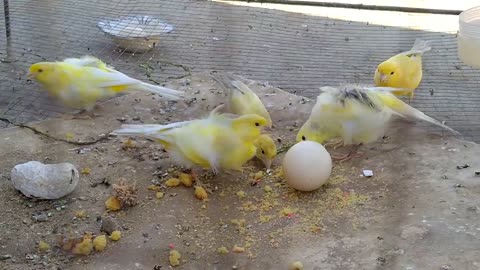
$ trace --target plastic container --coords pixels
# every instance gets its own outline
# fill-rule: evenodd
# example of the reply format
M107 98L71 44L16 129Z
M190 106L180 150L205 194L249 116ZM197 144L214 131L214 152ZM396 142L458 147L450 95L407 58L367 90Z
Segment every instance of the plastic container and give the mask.
M106 34L111 37L114 42L120 47L130 52L145 52L157 46L160 41L161 34L172 32L173 26L163 22L159 19L151 16L128 16L111 20L102 20L97 23L97 27L101 29Z
M458 56L465 64L480 68L480 6L479 6L463 11L459 16L459 30L457 35L458 47Z

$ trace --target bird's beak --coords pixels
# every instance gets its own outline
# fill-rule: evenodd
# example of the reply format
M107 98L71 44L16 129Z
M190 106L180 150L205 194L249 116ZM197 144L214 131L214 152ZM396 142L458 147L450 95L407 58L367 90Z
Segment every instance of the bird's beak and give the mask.
M387 75L383 74L380 74L380 81L383 83L387 82L388 78Z
M29 80L33 80L34 78L34 74L33 74L29 72L27 75L27 79Z
M263 157L262 161L264 164L267 170L270 170L272 162L272 159L264 158Z

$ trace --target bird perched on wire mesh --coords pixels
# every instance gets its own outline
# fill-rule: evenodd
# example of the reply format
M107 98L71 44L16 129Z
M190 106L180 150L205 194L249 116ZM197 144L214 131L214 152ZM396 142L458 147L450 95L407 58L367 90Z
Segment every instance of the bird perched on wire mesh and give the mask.
M296 138L297 141L306 140L315 141L322 144L329 140L338 138L341 139L340 143L344 145L363 144L373 142L384 136L387 125L393 115L418 119L437 125L446 129L455 134L459 134L458 132L417 110L396 97L392 92L401 89L384 87L370 87L355 85L347 85L336 88L334 87L324 87L320 88L322 92L318 97L309 117L299 131ZM333 157L339 159L343 159L343 157Z
M132 78L120 72L109 66L97 58L90 56L85 56L81 58L68 58L60 62L42 62L36 63L30 66L28 74L29 79L34 79L41 84L50 95L60 100L66 106L75 109L83 110L88 112L93 109L97 101L114 96L121 92L140 90L156 93L169 100L179 100L182 96L183 92L163 87L142 82Z
M140 136L149 138L158 142L163 145L165 149L178 164L183 166L188 169L202 168L205 169L211 169L215 174L221 171L237 170L241 171L244 164L255 156L257 150L253 142L260 136L262 128L266 125L267 121L261 116L254 114L249 114L237 117L218 113L223 104L212 111L207 118L174 123L165 125L154 125L150 124L142 125L122 125L120 129L112 131L112 134L126 136Z
M423 54L431 49L429 41L425 41L421 39L416 39L414 45L409 51L403 52L391 57L385 61L379 64L375 72L374 81L376 86L402 88L408 88L404 90L393 91L394 94L400 96L409 95L410 101L413 99L415 90L419 85L422 79L423 74L422 67L422 58Z
M235 75L227 73L223 73L221 74L216 74L212 76L222 87L227 94L226 107L229 112L230 113L238 115L257 114L263 117L267 120L267 127L272 128L272 121L268 111L259 97ZM255 145L257 148L257 152L256 157L261 160L267 169L270 169L273 160L277 154L277 149L275 143L269 134L263 134L255 141Z

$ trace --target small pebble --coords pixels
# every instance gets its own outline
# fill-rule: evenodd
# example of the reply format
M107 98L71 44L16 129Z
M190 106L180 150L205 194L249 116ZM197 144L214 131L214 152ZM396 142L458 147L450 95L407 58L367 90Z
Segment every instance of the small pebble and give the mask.
M32 219L37 222L46 222L48 219L48 215L43 212L39 213L37 213L32 215Z
M371 170L363 170L363 175L366 177L372 177L373 175L373 171Z
M101 231L106 233L110 235L114 231L118 230L119 226L115 219L112 218L108 216L102 219Z
M2 254L4 255L0 255L0 261L2 261L7 260L12 258L12 255L8 254Z
M471 167L467 164L463 164L465 165L459 165L458 164L457 169L463 169Z

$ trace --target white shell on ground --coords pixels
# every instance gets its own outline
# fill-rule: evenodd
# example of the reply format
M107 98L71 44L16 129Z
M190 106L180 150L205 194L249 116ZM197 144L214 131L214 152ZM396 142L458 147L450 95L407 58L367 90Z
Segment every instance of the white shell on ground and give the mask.
M79 181L79 172L71 163L50 164L46 164L36 161L31 161L29 162L17 165L11 170L11 181L15 188L20 191L26 196L31 198L50 199L57 199L65 196L73 192Z
M319 188L327 182L332 170L332 162L331 157L323 145L312 141L302 141L291 147L287 152L283 160L283 169L285 178L288 185L295 189L302 191L312 191Z

